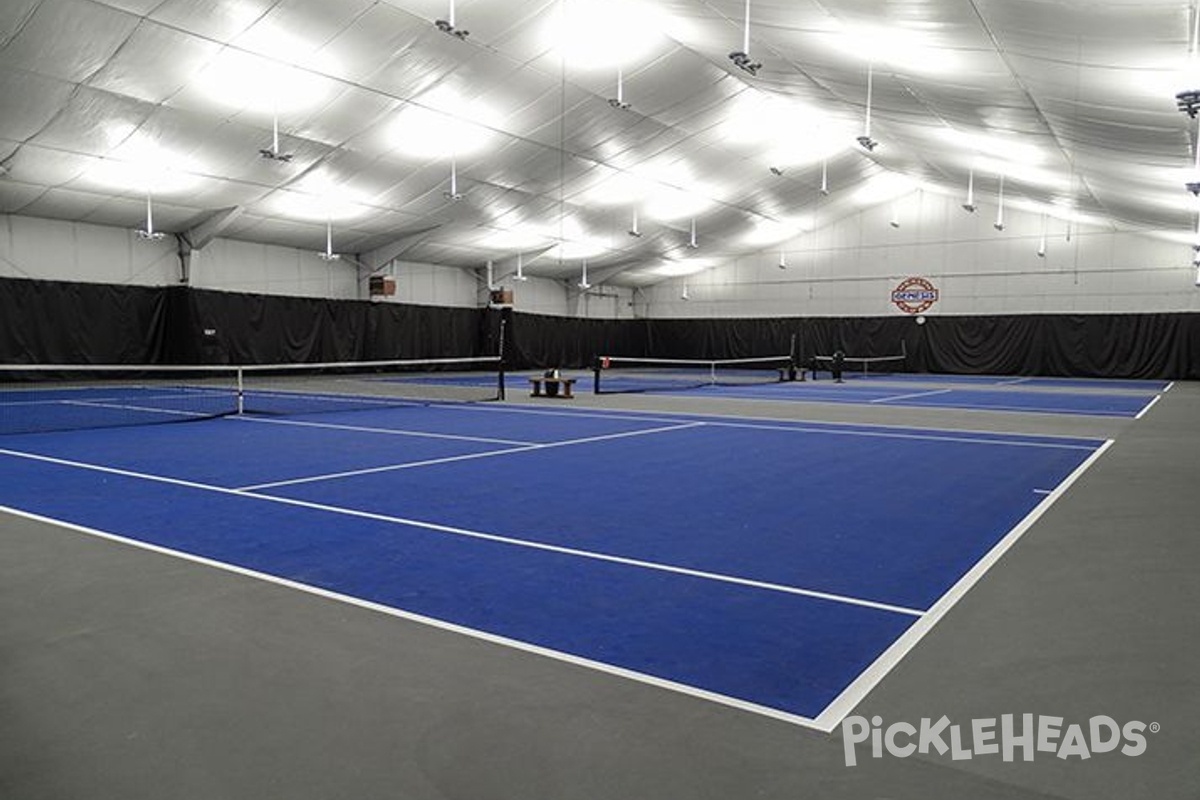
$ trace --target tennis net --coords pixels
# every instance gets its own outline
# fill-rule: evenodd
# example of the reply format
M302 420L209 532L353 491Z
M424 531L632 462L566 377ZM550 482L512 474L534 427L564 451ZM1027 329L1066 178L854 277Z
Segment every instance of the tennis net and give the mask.
M602 356L597 359L594 369L594 392L598 394L681 390L713 386L734 386L781 382L795 379L794 361L790 355L732 359L678 359Z
M499 356L461 358L223 366L151 365L0 365L0 435L182 421L240 414L303 415L439 403L465 403L503 399L504 373Z
M906 355L902 355L863 357L846 356L842 358L842 369L843 377L850 378L879 377L905 371ZM819 371L832 372L834 356L826 356L818 355L813 358L813 377L816 378Z

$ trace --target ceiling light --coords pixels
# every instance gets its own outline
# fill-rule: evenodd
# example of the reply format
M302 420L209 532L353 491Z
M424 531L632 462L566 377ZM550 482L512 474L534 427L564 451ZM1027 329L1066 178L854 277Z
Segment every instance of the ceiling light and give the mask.
M1004 219L1003 215L1004 207L1004 174L999 175L998 194L998 203L997 216L993 226L998 231L1004 231Z
M631 236L637 238L641 238L643 235L639 229L637 209L635 205L632 212L631 228L626 232Z
M435 26L444 33L448 34L460 39L466 39L469 35L469 31L463 30L456 27L455 20L455 5L454 0L450 0L449 5L449 13L447 19L439 19L435 21Z
M873 93L873 66L871 62L868 62L866 104L865 110L864 129L863 134L856 138L857 143L868 152L873 152L879 143L871 138L871 116Z
M665 21L659 13L645 4L624 0L565 0L559 3L543 33L547 44L572 66L585 69L609 68L633 62L645 56L663 41Z
M836 120L824 111L797 100L757 91L747 91L737 95L724 122L717 129L718 134L731 145L751 148L762 157L768 166L782 173L789 167L799 167L827 159L847 149L850 129L843 121Z
M629 171L615 173L586 191L587 200L606 205L640 203L643 215L661 221L673 221L696 215L713 204L710 187L696 180L684 161L641 164Z
M480 151L490 143L494 134L492 128L498 120L498 115L487 105L478 101L465 101L455 92L443 88L427 93L399 112L389 130L390 138L394 147L403 154L417 158L442 158L465 155Z
M592 202L604 205L621 205L641 200L650 194L651 190L650 184L645 180L629 172L617 172L603 179L585 192L587 199Z
M803 232L805 226L797 220L779 220L764 218L760 218L755 220L753 229L743 237L742 242L750 246L764 246L773 245L792 238Z
M889 172L884 172L869 179L866 184L856 191L852 198L855 203L862 206L874 205L892 200L915 189L917 184L910 178L899 173Z
M463 199L463 195L459 193L458 188L456 164L456 160L452 158L451 163L450 183L448 190L443 192L443 196L455 203L456 202Z
M969 173L966 202L961 205L963 209L970 213L974 213L977 209L974 199L974 171L972 168Z
M258 154L265 159L283 162L290 162L294 154L281 152L279 134L278 115L273 113L273 133L272 144L269 149L260 149Z
M996 173L1005 174L1008 179L1049 188L1064 189L1069 188L1071 180L1067 176L1033 165L993 158L984 158L976 159L976 169Z
M609 105L620 110L629 110L632 106L624 100L623 83L623 71L618 67L617 74L616 96L608 100Z
M154 229L152 205L152 197L147 193L146 202L146 221L144 229L137 230L137 234L140 239L150 241L156 241L164 238L165 234Z
M961 131L951 128L939 128L937 132L937 137L951 146L966 149L986 158L1011 164L1032 167L1044 163L1046 159L1046 150L1024 139L993 134L983 134Z
M732 52L728 55L734 65L753 76L757 75L758 70L762 67L761 63L753 61L750 56L750 22L751 0L745 0L745 7L742 50Z
M292 50L281 43L279 60L239 50L227 49L215 58L196 78L196 85L206 96L223 105L238 108L270 109L277 113L298 112L318 107L325 102L333 84L313 69L301 69L284 62L312 49L298 44L293 40L286 40L292 42ZM334 64L324 63L320 67L325 71L335 68Z
M340 255L333 252L332 245L332 225L331 221L327 221L326 228L326 246L324 251L318 254L321 259L328 262L340 259Z
M872 25L837 25L830 43L840 52L860 58L866 55L872 62L887 64L895 69L907 72L930 73L952 73L962 70L961 58L953 49L940 46L924 32L903 27L899 25L878 26Z
M281 190L272 195L267 202L273 212L285 217L304 220L342 220L361 217L372 211L358 195L341 187L330 187L322 191L313 192L307 191Z
M87 171L84 177L86 181L113 189L160 194L171 194L184 192L192 189L203 180L197 173L200 167L191 160L158 146L155 142L143 135L136 135L129 138L109 155Z

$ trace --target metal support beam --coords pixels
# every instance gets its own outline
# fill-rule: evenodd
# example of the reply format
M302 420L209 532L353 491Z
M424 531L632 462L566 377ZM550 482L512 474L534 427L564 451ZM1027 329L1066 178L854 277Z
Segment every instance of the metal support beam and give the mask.
M428 239L433 232L441 228L441 224L436 224L409 233L379 248L359 255L357 260L364 269L373 272L385 266L403 255L407 251Z

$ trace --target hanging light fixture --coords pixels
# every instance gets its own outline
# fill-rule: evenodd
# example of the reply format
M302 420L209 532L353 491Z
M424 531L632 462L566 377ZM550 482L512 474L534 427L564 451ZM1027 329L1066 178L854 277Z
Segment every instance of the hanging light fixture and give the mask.
M683 285L682 291L680 297L681 300L686 301L690 300L689 295L688 285L686 280Z
M445 19L439 19L435 21L435 26L444 33L451 35L461 40L465 40L469 35L469 31L460 29L456 27L455 12L455 4L454 0L450 0L448 17Z
M961 205L963 209L970 213L974 213L977 209L974 197L974 180L973 167L969 172L966 202Z
M623 85L623 75L622 68L618 66L617 73L616 96L608 100L609 105L620 110L629 110L632 106L624 100Z
M788 266L786 258L786 251L782 249L780 251L778 264L777 265L780 270L786 270Z
M332 241L332 221L327 219L326 230L326 243L325 250L317 254L321 259L328 262L335 261L340 259L340 255L333 252Z
M451 160L450 185L448 190L443 192L443 196L454 202L462 200L464 196L458 190L457 174L456 167L456 160L453 156Z
M260 157L269 160L286 163L291 162L294 154L281 152L279 131L278 116L277 110L272 111L273 125L272 144L270 148L259 149L259 153Z
M822 196L828 196L830 192L828 185L828 159L822 159L821 183L819 191Z
M751 75L756 76L758 71L763 65L759 62L754 62L750 55L750 12L751 0L745 0L745 11L744 28L742 50L732 52L728 55L734 65Z
M151 193L148 191L146 197L146 217L145 228L137 230L137 234L140 239L148 241L156 241L164 238L165 234L154 229L152 203Z
M526 281L527 279L523 272L523 254L518 252L516 271L514 278L517 281Z
M998 203L997 216L993 226L998 231L1004 231L1004 174L999 175L998 198Z
M694 216L691 221L690 232L690 237L687 246L690 249L696 249L700 246L698 244L696 222Z
M641 238L643 234L641 233L639 228L638 211L635 205L632 210L631 228L626 232L631 236L637 238Z
M1197 213L1196 232L1193 240L1192 249L1193 253L1192 260L1192 264L1196 269L1195 285L1200 287L1200 208L1198 208Z
M891 205L891 216L889 224L892 228L900 228L900 222L898 212L898 205L896 201L893 201Z
M873 96L873 64L868 62L866 107L864 125L864 133L856 139L860 146L869 152L873 151L879 144L871 138L871 115Z
M1047 246L1047 216L1043 213L1042 220L1042 227L1037 254L1038 258L1045 258Z
M1188 61L1189 77L1196 78L1196 69L1197 63L1200 58L1200 1L1191 7L1191 29L1189 33ZM1178 109L1194 119L1200 111L1200 87L1193 85L1186 88L1175 95Z
M587 259L582 259L582 270L581 279L577 286L582 290L586 291L593 287L588 280Z

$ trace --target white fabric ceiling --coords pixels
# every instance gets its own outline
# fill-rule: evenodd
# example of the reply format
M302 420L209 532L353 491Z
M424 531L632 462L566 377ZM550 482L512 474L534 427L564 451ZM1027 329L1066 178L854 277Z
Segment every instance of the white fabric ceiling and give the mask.
M965 195L972 172L981 213L995 213L1001 173L1005 203L1116 228L1152 230L1191 242L1197 202L1184 188L1192 173L1194 122L1175 108L1174 93L1200 83L1185 76L1195 19L1191 3L1157 0L758 0L750 2L749 57L763 66L753 75L728 58L745 47L745 0L458 0L321 0L3 0L0 14L0 212L144 228L150 193L156 229L184 234L199 247L214 235L321 250L330 225L335 249L374 266L393 258L473 268L492 258L509 270L519 252L527 274L565 278L587 258L593 279L636 285L773 245L816 223L919 189ZM867 130L869 107L873 152L854 142ZM436 27L453 15L461 39ZM560 12L583 27L554 28ZM276 118L281 159L270 159ZM619 69L626 108L615 107ZM462 199L448 199L452 170Z

